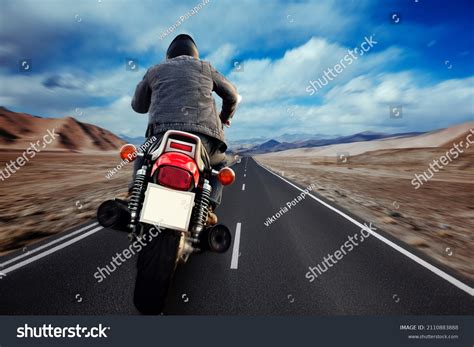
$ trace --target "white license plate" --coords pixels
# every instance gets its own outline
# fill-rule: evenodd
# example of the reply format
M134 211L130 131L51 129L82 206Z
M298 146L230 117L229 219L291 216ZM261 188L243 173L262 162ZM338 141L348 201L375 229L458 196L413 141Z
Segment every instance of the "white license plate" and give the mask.
M191 192L187 192L174 190L163 187L156 184L149 183L147 189L140 217L140 222L142 222L177 230L187 231L188 229L192 210L194 203L195 194Z

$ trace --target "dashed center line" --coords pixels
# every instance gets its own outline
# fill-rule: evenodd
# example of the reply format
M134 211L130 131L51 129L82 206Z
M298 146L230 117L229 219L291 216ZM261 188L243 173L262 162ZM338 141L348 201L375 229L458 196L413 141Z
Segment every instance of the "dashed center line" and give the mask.
M238 269L239 251L240 242L241 228L241 224L239 221L236 226L236 230L234 238L234 243L232 255L231 264L230 269Z
M245 191L245 184L243 184L242 187L242 191Z

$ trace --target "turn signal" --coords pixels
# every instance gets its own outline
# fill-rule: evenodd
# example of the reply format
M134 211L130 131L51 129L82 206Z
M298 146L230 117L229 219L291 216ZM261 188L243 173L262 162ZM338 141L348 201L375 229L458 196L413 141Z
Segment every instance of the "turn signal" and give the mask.
M230 168L229 167L225 167L221 169L218 174L217 177L220 183L225 186L232 184L235 180L235 175L234 171Z
M126 144L122 146L120 150L120 156L122 160L127 160L130 162L135 160L137 156L137 151L136 147L132 144Z

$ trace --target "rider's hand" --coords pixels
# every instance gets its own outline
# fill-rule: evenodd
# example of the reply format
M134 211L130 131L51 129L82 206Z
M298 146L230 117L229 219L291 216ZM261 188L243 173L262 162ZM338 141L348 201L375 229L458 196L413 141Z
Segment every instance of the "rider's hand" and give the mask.
M231 124L231 120L229 119L225 121L223 121L223 125L227 127L228 128L230 128Z

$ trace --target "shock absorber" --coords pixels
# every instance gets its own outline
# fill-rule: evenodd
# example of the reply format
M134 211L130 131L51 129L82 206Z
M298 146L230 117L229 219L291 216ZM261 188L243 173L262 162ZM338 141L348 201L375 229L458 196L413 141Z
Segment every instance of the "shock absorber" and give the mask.
M197 237L204 227L207 221L208 213L209 213L210 199L212 188L207 179L204 179L202 190L198 195L195 202L195 206L193 212L193 225L192 230L193 236Z
M136 174L131 193L130 199L128 204L128 208L130 212L130 223L128 226L134 234L137 234L136 230L138 223L139 215L142 205L145 192L147 185L146 179L147 173L147 166L145 163L136 173Z

